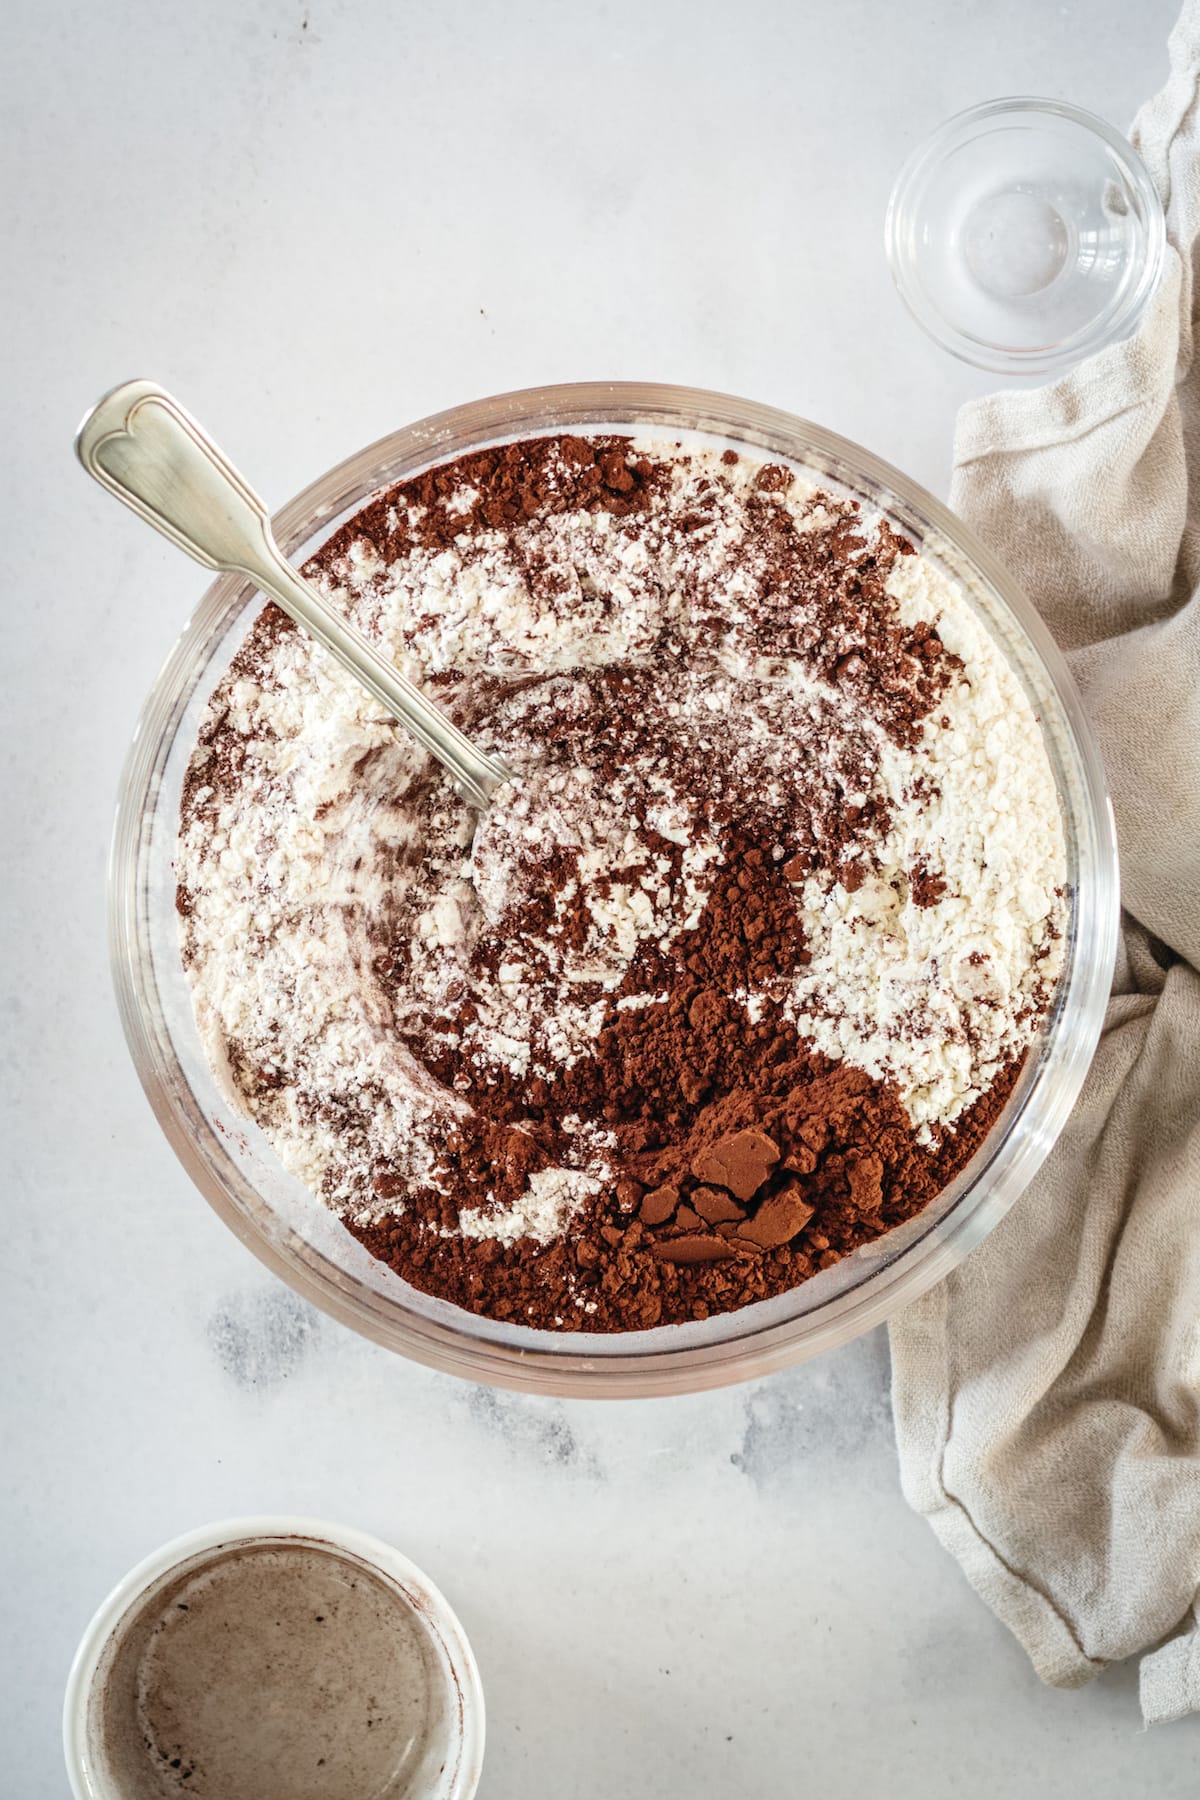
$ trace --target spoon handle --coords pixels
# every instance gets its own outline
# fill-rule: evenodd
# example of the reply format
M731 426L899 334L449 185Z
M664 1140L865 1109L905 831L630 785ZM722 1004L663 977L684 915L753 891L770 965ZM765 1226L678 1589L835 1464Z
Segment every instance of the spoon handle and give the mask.
M76 453L87 472L151 525L208 568L239 572L249 577L337 659L377 701L454 774L465 798L484 809L509 772L500 762L484 754L306 580L284 559L274 539L264 503L200 426L173 397L152 382L135 380L111 391L88 413L76 437Z

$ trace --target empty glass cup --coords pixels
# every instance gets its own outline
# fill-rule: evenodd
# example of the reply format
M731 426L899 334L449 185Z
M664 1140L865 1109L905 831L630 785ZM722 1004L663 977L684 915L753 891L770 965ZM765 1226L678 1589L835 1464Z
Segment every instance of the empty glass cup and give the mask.
M920 325L942 346L969 363L1000 373L1043 374L1059 371L1134 330L1161 271L1165 241L1162 206L1147 169L1129 143L1102 120L1073 106L1045 99L998 99L973 108L945 122L909 157L893 189L885 225L886 251L896 286Z

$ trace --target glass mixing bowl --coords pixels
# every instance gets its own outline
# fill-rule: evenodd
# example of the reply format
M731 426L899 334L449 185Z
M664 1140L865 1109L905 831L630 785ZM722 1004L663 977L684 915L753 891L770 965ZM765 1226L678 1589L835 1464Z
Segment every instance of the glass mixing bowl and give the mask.
M1067 669L1029 601L1009 575L943 506L894 469L840 437L781 411L719 394L662 385L599 382L529 390L464 405L397 431L323 476L279 513L273 525L284 554L301 563L374 493L439 461L498 442L543 433L615 430L701 438L788 460L885 517L958 581L1017 673L1041 720L1065 818L1070 884L1067 965L1051 1012L1002 1116L973 1160L926 1211L787 1294L708 1320L619 1335L556 1334L485 1319L414 1290L369 1254L279 1162L261 1132L226 1103L200 1046L177 938L174 861L181 784L202 711L262 604L252 584L228 575L212 584L169 657L144 708L123 777L110 865L111 947L121 1016L135 1064L155 1114L187 1171L222 1218L268 1267L321 1309L393 1350L469 1379L554 1394L624 1396L685 1392L750 1378L838 1345L880 1323L944 1276L995 1226L1040 1167L1076 1098L1098 1039L1115 950L1118 908L1115 838L1102 767Z

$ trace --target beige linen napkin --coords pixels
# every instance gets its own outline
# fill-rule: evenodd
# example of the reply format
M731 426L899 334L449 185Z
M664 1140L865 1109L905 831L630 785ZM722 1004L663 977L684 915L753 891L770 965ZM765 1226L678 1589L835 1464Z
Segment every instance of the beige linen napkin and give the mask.
M1170 242L1165 279L1140 332L1044 390L1006 393L966 406L958 419L952 504L1020 578L1069 657L1101 744L1115 804L1126 915L1107 1027L1079 1104L1042 1172L1006 1220L956 1273L892 1324L895 1417L903 1487L988 1604L1019 1638L1045 1682L1080 1686L1110 1662L1143 1652L1140 1695L1146 1721L1170 1720L1200 1707L1200 898L1200 365L1193 369L1193 261L1200 232L1200 0L1189 0L1172 35L1169 85L1141 113L1134 135L1167 207Z

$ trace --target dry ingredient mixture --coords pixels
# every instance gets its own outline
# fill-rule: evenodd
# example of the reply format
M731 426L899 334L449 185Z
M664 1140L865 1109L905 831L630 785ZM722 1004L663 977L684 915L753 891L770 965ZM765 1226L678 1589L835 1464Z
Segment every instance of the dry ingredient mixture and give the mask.
M184 786L177 897L201 1037L229 1094L368 1249L416 1287L480 1313L545 1329L617 1332L709 1316L786 1290L921 1210L971 1158L1002 1108L1061 973L1065 864L1061 814L1042 735L1025 695L963 596L909 543L788 467L709 447L557 436L467 455L389 490L340 528L308 571L469 732L517 772L482 820L456 797L451 782L314 643L268 606L211 701Z

